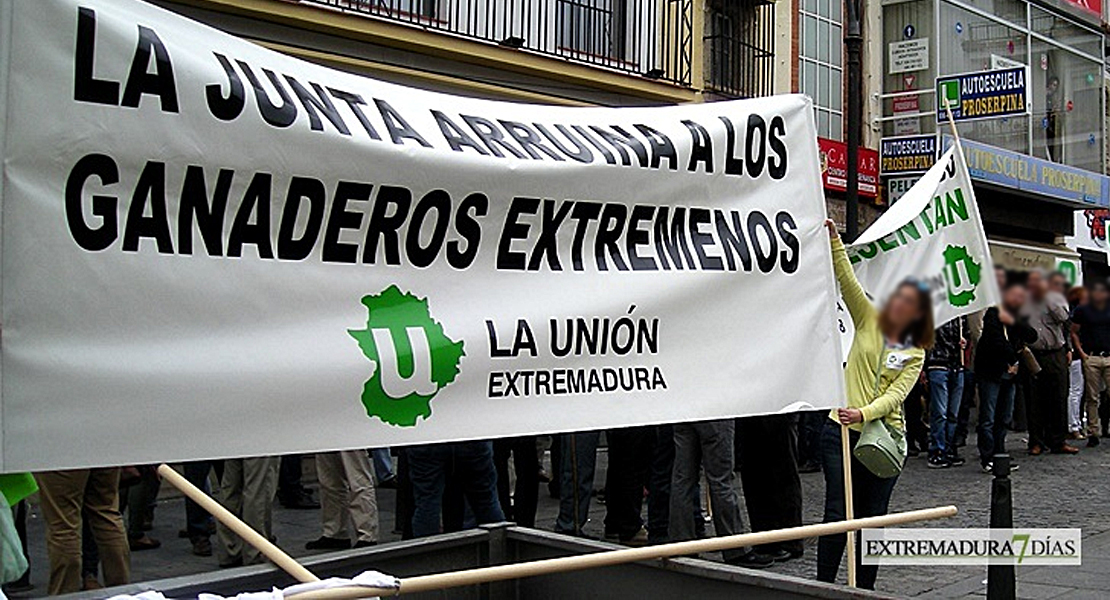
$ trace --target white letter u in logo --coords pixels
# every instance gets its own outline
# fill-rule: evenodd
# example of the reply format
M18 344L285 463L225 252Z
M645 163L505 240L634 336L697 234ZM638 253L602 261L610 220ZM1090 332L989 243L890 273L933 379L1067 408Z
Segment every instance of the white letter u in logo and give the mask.
M427 336L423 328L417 327L409 327L405 329L409 344L413 367L412 373L407 377L402 377L399 370L399 360L390 330L386 329L371 329L378 356L380 383L384 393L393 399L400 399L413 394L424 396L434 395L439 388L432 380L432 359Z

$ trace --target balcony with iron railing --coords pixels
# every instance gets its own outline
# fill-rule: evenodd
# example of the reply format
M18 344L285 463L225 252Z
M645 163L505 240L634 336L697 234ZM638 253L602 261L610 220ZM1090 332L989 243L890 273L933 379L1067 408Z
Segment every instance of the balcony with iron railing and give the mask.
M301 3L315 5L371 18L403 23L410 26L506 47L683 86L692 85L693 0L300 0Z

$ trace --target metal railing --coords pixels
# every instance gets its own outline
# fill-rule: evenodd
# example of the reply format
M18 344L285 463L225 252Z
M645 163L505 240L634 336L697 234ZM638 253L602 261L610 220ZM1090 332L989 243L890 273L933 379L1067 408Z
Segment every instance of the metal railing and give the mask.
M399 22L413 26L569 60L687 86L691 85L692 0L300 0L305 3L321 5L346 12Z
M755 97L769 95L773 92L774 46L774 5L756 0L717 0L710 3L710 10L707 15L708 26L705 38L709 57L708 88L723 95L738 97Z

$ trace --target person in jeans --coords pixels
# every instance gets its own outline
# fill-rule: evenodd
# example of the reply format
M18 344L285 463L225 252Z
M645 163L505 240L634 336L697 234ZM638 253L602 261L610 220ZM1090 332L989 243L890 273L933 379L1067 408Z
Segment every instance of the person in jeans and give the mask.
M444 493L450 476L461 485L461 492L479 525L504 521L504 516L498 499L492 443L488 441L470 441L414 446L407 448L408 469L414 496L414 510L412 522L412 534L416 538L441 534L442 526Z
M856 332L846 363L847 407L833 410L823 432L821 451L826 492L824 522L842 521L846 516L842 440L842 429L846 430L851 446L857 444L865 423L882 419L887 426L904 433L901 410L903 403L921 374L926 350L932 347L934 332L930 291L922 282L906 280L897 287L881 310L873 305L856 277L844 246L833 223L830 219L827 223L835 272L844 302L855 326ZM851 462L855 516L859 518L886 514L897 477L879 478L853 456ZM846 546L847 534L820 536L817 551L817 579L823 582L835 582ZM873 589L878 573L876 565L859 565L857 572L857 584L863 589Z
M40 505L46 526L47 550L50 568L48 594L55 595L74 593L82 590L82 526L86 521L99 550L105 585L109 587L127 584L130 579L130 553L124 524L118 509L120 468L83 469L37 473L35 478L40 489Z
M687 541L697 538L698 495L696 491L703 468L708 488L715 532L719 537L742 533L742 520L737 492L733 485L735 419L724 419L689 423L678 423L673 426L675 451L675 458L671 484L669 537L671 542ZM722 552L725 563L752 568L767 568L775 562L773 558L747 547L726 550Z
M560 482L559 509L554 528L555 533L582 537L584 527L589 519L589 511L593 489L597 450L600 440L600 431L589 431L560 435L559 471L557 476Z
M936 329L935 344L926 355L925 367L929 396L929 413L930 431L928 468L945 468L951 466L962 466L965 461L958 454L954 443L960 405L964 390L963 352L966 344L966 320L961 317L951 320Z
M1057 291L1050 289L1049 279L1043 272L1035 270L1030 273L1027 281L1028 299L1021 314L1037 332L1038 338L1030 346L1042 370L1033 377L1033 388L1027 400L1029 443L1029 454L1036 456L1048 451L1059 454L1075 454L1077 449L1065 443L1067 428L1067 413L1066 409L1069 383L1069 372L1068 345L1070 341L1069 308L1065 297Z
M994 455L1005 453L1005 437L1008 424L1013 414L1016 385L1020 367L1020 353L1024 347L1037 340L1037 331L1016 317L1026 302L1026 289L1019 284L1013 283L1006 286L1001 306L988 309L984 314L982 331L976 351L974 368L979 389L978 448L980 463L985 473L991 473Z

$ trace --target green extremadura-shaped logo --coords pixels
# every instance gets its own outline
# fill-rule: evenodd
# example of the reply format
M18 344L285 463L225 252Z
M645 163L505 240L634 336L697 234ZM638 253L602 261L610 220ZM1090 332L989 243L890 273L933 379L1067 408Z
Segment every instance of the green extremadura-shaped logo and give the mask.
M445 335L442 324L432 318L426 299L422 299L393 285L377 295L365 295L361 301L369 312L366 330L347 330L357 342L364 355L374 364L374 371L363 387L362 400L369 416L380 418L384 423L406 427L414 426L419 418L429 418L431 414L430 402L439 391L457 378L461 356L465 355L462 341L453 341Z
M968 252L965 246L948 245L943 254L945 262L944 272L947 283L948 300L953 306L962 307L967 306L975 300L975 292L981 279L981 265L974 260Z

